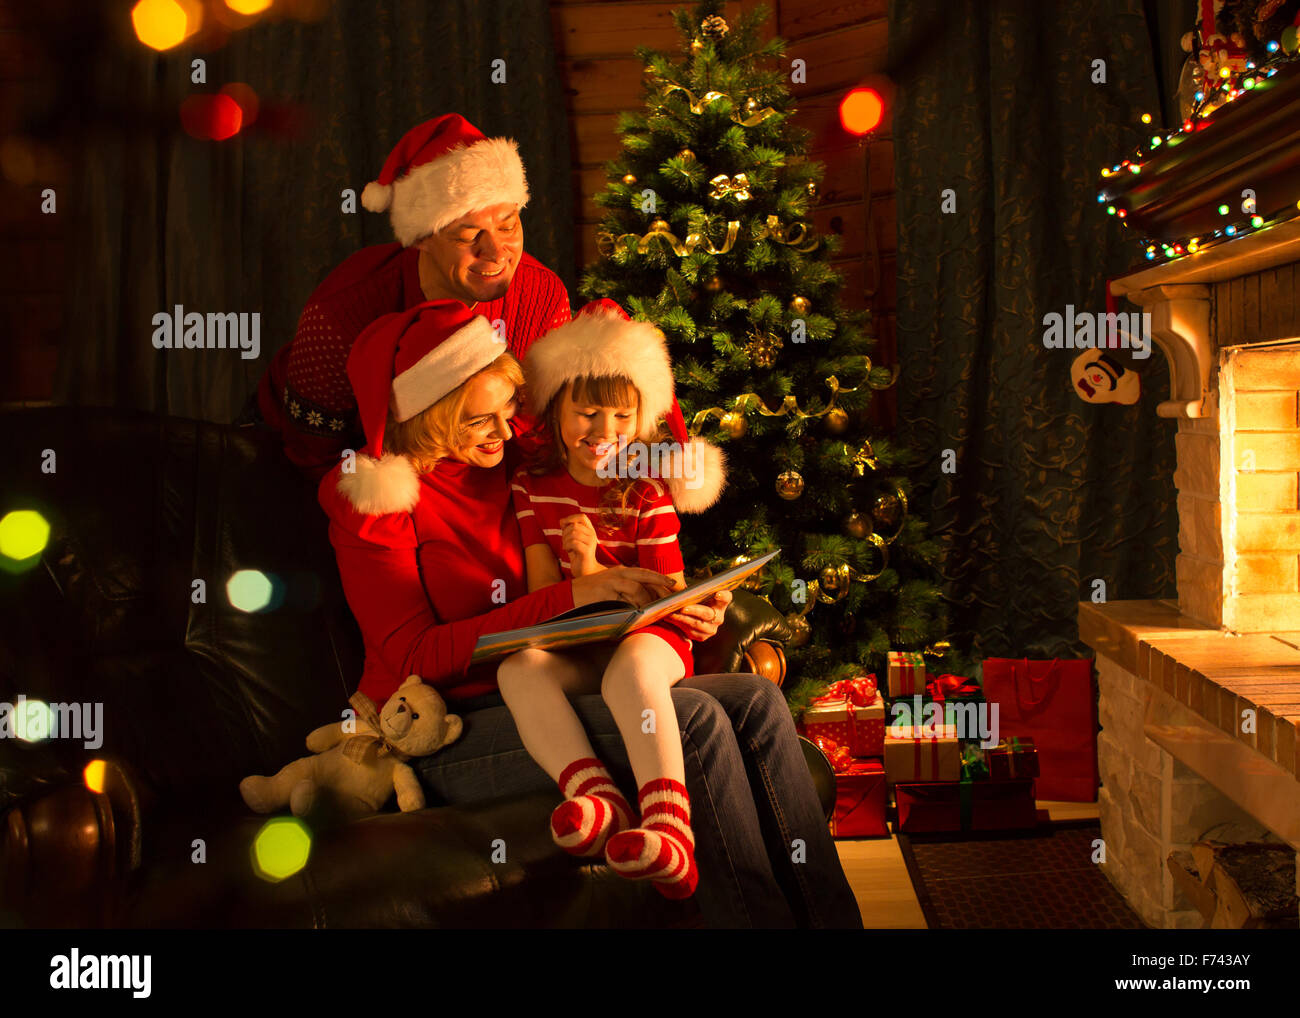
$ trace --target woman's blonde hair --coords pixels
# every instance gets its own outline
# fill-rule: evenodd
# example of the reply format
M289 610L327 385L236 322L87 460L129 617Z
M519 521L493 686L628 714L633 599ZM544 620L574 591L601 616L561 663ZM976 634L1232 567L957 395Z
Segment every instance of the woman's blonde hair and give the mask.
M420 474L432 469L438 461L451 455L461 447L462 416L471 379L484 375L496 376L519 389L524 381L522 368L511 354L503 353L492 362L431 406L406 422L397 422L390 409L383 440L384 452L404 455L411 459Z

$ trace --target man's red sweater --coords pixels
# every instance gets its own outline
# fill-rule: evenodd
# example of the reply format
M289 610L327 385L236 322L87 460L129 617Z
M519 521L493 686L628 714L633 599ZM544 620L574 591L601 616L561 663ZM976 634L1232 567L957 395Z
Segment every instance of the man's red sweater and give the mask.
M264 421L282 433L286 456L316 480L337 463L343 448L360 449L364 443L357 424L356 402L345 368L352 345L363 330L382 314L406 310L427 300L419 284L418 250L395 243L364 248L340 264L311 295L302 313L294 339L277 352L258 386L258 405ZM490 321L503 320L508 349L521 361L532 342L550 329L571 319L568 294L558 276L524 252L504 298L474 308Z

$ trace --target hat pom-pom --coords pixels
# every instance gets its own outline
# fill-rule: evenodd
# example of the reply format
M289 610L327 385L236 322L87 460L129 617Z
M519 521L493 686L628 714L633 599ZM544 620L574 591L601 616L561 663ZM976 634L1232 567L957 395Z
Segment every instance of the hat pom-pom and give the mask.
M393 186L381 184L377 182L369 182L364 189L361 198L363 207L372 212L383 212L389 209L392 201L393 191Z
M701 438L693 438L683 450L679 447L670 453L666 470L662 471L675 508L680 512L701 513L713 506L719 499L725 485L726 471L726 457L721 449Z

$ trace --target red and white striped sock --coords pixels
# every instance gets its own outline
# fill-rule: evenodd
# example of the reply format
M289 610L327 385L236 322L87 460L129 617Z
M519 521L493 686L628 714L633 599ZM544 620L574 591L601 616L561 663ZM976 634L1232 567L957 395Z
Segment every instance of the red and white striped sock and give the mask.
M668 898L679 899L691 896L697 887L698 877L694 856L694 839L690 824L690 801L685 787L674 779L662 778L645 783L638 794L642 814L640 826L610 837L605 853L607 861L620 875L632 879L651 879L659 892Z
M602 855L609 837L632 826L635 819L630 806L606 769L597 758L583 758L573 762L561 773L558 784L566 799L552 814L550 823L553 841L570 854L585 857Z

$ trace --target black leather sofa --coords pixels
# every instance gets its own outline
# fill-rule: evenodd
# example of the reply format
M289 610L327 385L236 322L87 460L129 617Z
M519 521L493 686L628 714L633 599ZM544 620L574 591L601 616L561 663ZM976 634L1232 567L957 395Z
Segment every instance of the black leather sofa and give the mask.
M435 805L409 815L390 810L352 823L316 816L310 862L294 876L274 884L254 876L248 848L267 818L252 814L237 795L240 778L269 773L306 752L303 738L316 726L338 719L362 666L360 635L344 600L314 485L303 482L267 432L122 410L58 407L0 412L0 517L17 509L36 509L51 525L50 541L39 557L0 573L0 703L15 704L19 693L48 703L103 704L100 747L65 738L34 742L0 738L0 927L202 928L691 926L700 922L693 902L668 902L649 887L565 854L550 842L546 821L559 792L462 807ZM697 651L699 671L759 671L780 683L787 624L768 603L739 590L722 632ZM224 584L239 569L258 569L278 581L272 609L249 614L230 607ZM492 863L482 846L503 835L511 846L508 863ZM95 758L106 762L92 792L82 771Z

